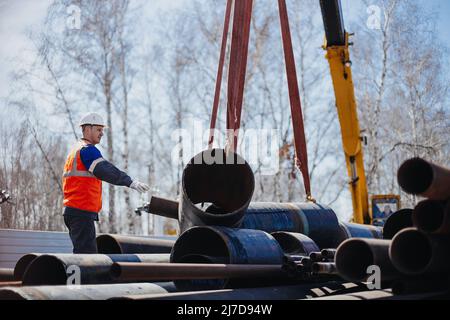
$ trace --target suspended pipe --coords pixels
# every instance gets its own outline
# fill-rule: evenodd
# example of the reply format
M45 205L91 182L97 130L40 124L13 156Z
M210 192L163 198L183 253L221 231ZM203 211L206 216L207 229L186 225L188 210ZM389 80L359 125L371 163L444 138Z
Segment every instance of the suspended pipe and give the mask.
M436 200L446 200L450 198L450 170L420 158L413 158L404 162L400 167L397 174L398 183L405 192Z
M255 265L221 264L185 263L140 263L118 262L111 265L111 277L121 282L142 281L151 281L158 280L162 281L183 280L206 279L218 279L272 277L284 277L285 273L281 269L281 265Z
M448 235L428 234L415 228L407 228L400 232L393 238L389 253L392 262L397 269L403 273L409 275L416 275L432 273L448 272L450 269L450 238Z
M202 291L180 292L164 294L138 295L131 295L118 299L137 300L287 300L302 299L311 296L316 296L315 289L319 289L323 287L327 287L336 290L345 289L344 285L340 282L333 281L333 282L322 283L320 285L312 283L298 285L278 286L258 288L232 289L227 289Z
M84 285L77 287L73 287L64 285L58 286L44 286L9 288L0 288L0 300L105 300L114 297L118 297L130 295L161 294L176 291L174 284L170 283L138 283L116 284Z
M175 241L173 240L158 239L142 237L117 235L113 234L103 234L96 237L98 253L103 254L159 254L170 253Z
M212 149L201 152L191 159L183 171L181 186L181 200L179 204L180 229L182 232L193 226L210 225L214 225L232 227L239 227L244 217L245 212L251 200L254 190L255 182L252 170L246 161L236 153L231 152L227 153L222 149ZM220 208L221 212L208 211L205 204L211 204Z
M389 258L389 249L391 242L390 240L356 238L346 240L338 247L335 258L336 267L340 276L350 281L366 281L368 277L372 275L373 271L368 273L368 267L374 265L379 267L381 272L380 276L382 281L387 281L395 279L400 276L399 272L395 269Z
M413 226L412 217L413 209L402 209L395 212L388 217L384 225L383 230L383 239L392 239L396 234L402 230Z
M444 202L445 201L431 200L427 199L422 201L417 204L413 211L412 215L412 219L414 226L423 231L427 233L442 234L450 234L450 201Z
M283 250L285 254L292 255L308 255L312 252L320 250L319 248L313 240L303 234L281 231L270 233L275 239Z
M23 276L23 285L62 285L66 284L68 279L75 271L70 266L78 266L80 270L80 284L93 284L112 283L115 281L110 276L110 268L114 262L141 262L164 263L169 262L170 254L121 254L117 255L91 254L46 254L38 257L33 260L26 270Z
M254 264L281 265L283 258L283 252L277 241L269 234L265 232L257 230L235 229L224 227L216 227L205 226L190 228L180 235L173 248L170 261L174 263L192 263L196 261L186 261L186 256L196 254L214 257L225 257L225 264ZM183 280L175 281L177 288L181 290L189 290L196 289L200 290L217 289L238 285L247 286L246 281L239 280L239 284L226 280L217 280L211 279L211 281L202 280L200 281L193 281ZM261 284L265 281L252 281L249 283L256 284Z

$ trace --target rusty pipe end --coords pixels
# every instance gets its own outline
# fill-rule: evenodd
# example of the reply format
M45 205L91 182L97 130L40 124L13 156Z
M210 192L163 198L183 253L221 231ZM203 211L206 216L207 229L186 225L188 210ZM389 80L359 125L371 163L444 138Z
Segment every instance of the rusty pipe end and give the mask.
M413 225L412 219L413 209L402 209L395 212L389 216L383 228L383 239L392 239L397 233L406 228L412 227Z
M420 158L413 158L404 162L400 167L397 173L398 182L402 189L406 192L410 194L421 194L425 192L431 185L433 181L434 177L433 168L431 164L427 161Z
M106 254L122 254L123 252L122 248L119 242L115 237L109 234L103 234L96 237L96 241L98 250L99 253Z
M445 217L445 202L434 200L424 200L417 204L413 211L412 218L414 226L421 230L425 232L432 233L437 232L441 228L444 223Z
M389 251L389 255L394 266L401 272L408 275L415 275L423 273L427 268L431 261L433 252L432 251L432 245L429 238L422 232L414 228L408 228L398 233L393 239Z
M14 280L17 281L21 281L26 270L33 260L37 258L40 254L31 253L23 256L18 260L14 268Z
M343 278L350 281L364 281L367 277L367 267L374 264L374 256L368 243L360 239L354 238L346 240L338 247L335 258L336 269Z
M187 165L183 171L181 187L181 201L179 209L180 215L180 225L183 231L191 226L198 225L217 225L233 227L237 227L241 222L252 197L254 191L255 183L253 172L248 163L236 153L228 152L222 149L213 149L204 151L196 155ZM201 204L210 204L212 205L202 207Z
M29 286L30 285L62 285L66 284L67 280L66 268L63 262L56 257L49 255L42 255L33 260L28 267L25 272L23 276L23 285Z

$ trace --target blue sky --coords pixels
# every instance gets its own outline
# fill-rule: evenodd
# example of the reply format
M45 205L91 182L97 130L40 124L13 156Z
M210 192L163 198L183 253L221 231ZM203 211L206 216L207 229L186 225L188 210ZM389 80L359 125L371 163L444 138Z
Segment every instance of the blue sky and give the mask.
M0 47L0 98L6 96L9 91L9 79L8 74L20 65L21 60L28 61L34 58L30 46L24 34L27 28L34 28L39 26L45 16L46 10L52 0L0 0L0 42L2 45ZM441 14L437 23L439 36L444 44L450 46L450 0L415 0L422 3L425 7L430 9L434 8ZM156 13L163 9L168 10L182 6L189 0L152 0L149 4L145 6L145 15L150 18ZM357 15L366 10L361 0L341 0L344 13L344 19L347 24ZM450 55L447 59L450 66Z

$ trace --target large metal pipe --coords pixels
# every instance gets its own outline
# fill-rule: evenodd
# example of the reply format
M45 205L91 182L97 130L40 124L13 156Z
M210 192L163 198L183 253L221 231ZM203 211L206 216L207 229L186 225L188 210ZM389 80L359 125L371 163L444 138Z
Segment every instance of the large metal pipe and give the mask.
M368 277L372 275L372 272L368 273L368 267L374 265L379 267L381 272L380 276L382 281L389 281L397 278L401 275L394 267L389 258L389 249L391 242L390 240L356 238L346 240L338 247L335 258L336 267L340 275L345 279L352 281L366 281Z
M431 200L427 199L422 201L418 203L414 209L412 214L412 218L414 226L423 231L428 233L443 234L450 234L450 201Z
M116 284L85 285L77 286L39 286L0 288L0 300L105 300L114 297L118 297L132 295L159 294L167 293L176 291L174 284L170 283L138 283Z
M113 283L114 279L111 278L109 273L111 265L115 262L142 262L165 263L169 262L170 254L121 254L117 255L91 254L45 254L33 260L26 270L23 276L23 285L62 285L67 284L68 277L75 274L73 269L67 269L71 266L75 266L79 267L80 273L80 284L92 284Z
M181 186L181 200L179 204L179 218L181 231L184 231L193 226L210 225L214 225L232 227L239 227L253 195L255 182L252 170L248 163L241 157L237 154L232 152L227 153L224 149L210 149L202 152L198 154L188 163L183 172ZM220 209L220 213L213 210L206 210L212 205ZM204 204L211 204L207 206Z
M14 279L14 269L12 268L0 268L0 282L6 282L13 281Z
M247 211L243 221L241 227L247 229L251 229L262 230L270 233L278 231L284 231L304 234L310 238L321 248L335 248L337 244L336 240L339 230L339 226L337 216L331 208L315 203L274 203L256 202L251 204Z
M412 217L413 210L406 208L407 209L402 209L395 212L388 217L384 225L383 230L383 239L392 239L396 234L402 230L413 226Z
M243 278L285 277L285 273L281 269L282 265L249 265L227 264L213 264L191 263L138 263L116 262L111 267L111 277L122 282L130 282L153 281L157 280L164 281L183 280L206 279L220 279Z
M418 195L435 200L446 200L450 198L450 170L420 158L413 158L404 162L400 167L397 174L398 183L405 192Z
M22 281L26 268L30 265L33 260L39 256L43 255L43 253L30 253L21 257L16 263L14 270L14 280L18 281Z
M171 255L171 262L176 263L184 262L189 263L196 261L187 261L183 258L188 255L197 254L215 257L226 257L226 264L252 264L281 265L283 260L283 252L277 241L268 233L258 230L236 229L221 227L202 226L204 227L193 227L182 233L175 243ZM199 281L193 281L183 280L175 281L177 288L185 290L204 290L219 289L236 285L233 281L221 280L212 280L210 281L203 280ZM246 285L244 281L240 280L239 285ZM260 284L265 281L259 281Z
M401 272L408 275L416 275L432 273L447 272L450 270L450 235L427 234L422 231L415 228L407 228L396 235L393 239L389 252L393 265Z
M175 241L171 240L160 239L131 236L127 236L112 234L102 234L96 237L98 253L103 254L157 254L170 253Z
M122 299L133 300L287 300L302 299L310 296L315 297L324 292L328 292L332 290L338 290L345 289L344 283L333 281L322 283L323 284L312 283L297 285L275 286L271 287L255 288L215 290L184 292L180 292L165 294L137 295L132 295L121 298ZM325 287L327 289L320 290Z
M339 229L340 227L338 239L339 244L347 239L354 238L383 239L383 230L382 228L370 225L366 225L353 223L344 222L340 221L339 224Z
M319 248L313 240L303 234L281 231L271 233L271 234L279 244L285 254L292 255L308 255L312 252L320 250Z

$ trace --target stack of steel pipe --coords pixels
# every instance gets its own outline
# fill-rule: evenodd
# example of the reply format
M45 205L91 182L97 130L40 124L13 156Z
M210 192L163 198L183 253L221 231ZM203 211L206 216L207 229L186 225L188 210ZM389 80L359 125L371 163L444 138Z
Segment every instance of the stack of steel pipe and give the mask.
M390 250L390 256L395 267L405 275L395 285L396 292L408 291L415 292L435 290L440 288L450 290L449 276L450 272L450 170L420 158L412 158L402 164L398 171L398 182L405 192L427 198L418 203L412 211L412 221L413 227L404 229L393 237L392 244Z
M94 254L43 254L34 258L28 265L23 273L22 278L23 285L64 285L73 280L75 284L104 284L117 282L110 275L110 268L114 262L140 262L163 263L169 262L170 254L120 254L116 255ZM19 264L15 267L18 269Z

